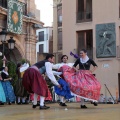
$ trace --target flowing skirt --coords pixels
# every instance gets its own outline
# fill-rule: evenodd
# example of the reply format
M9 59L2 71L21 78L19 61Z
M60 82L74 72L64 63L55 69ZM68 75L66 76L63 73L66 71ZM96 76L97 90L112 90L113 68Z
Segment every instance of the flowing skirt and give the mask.
M5 95L1 81L0 82L0 102L6 103L4 102L6 102L6 98Z
M71 95L71 93L70 88L66 81L60 78L58 81L58 82L62 87L62 89L61 89L56 86L55 87L55 92L57 95L64 96L65 99L69 99L75 96Z
M28 93L27 92L22 84L22 79L18 79L15 86L15 95L19 97L27 97Z
M9 102L15 102L15 96L13 88L10 82L9 81L5 81L3 82L2 83L2 84L6 98L6 101Z
M36 67L36 69L31 67L27 69L24 74L23 77L22 83L25 89L30 93L35 93L41 96L47 97L48 95L48 89L46 81L44 79L40 73L37 69Z
M58 70L63 72L63 76L65 80L69 85L71 92L75 95L85 99L94 101L98 101L100 94L101 86L99 82L93 74L88 70L81 70L78 72L74 72L76 71L68 66L65 65L63 66Z

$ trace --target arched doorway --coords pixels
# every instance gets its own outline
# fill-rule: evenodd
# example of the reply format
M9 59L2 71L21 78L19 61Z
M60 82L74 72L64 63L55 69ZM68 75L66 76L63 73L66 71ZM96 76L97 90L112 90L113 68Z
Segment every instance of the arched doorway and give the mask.
M18 49L17 48L16 46L13 50L11 50L8 48L8 44L6 43L4 43L4 50L4 54L8 61L11 61L15 63L15 64L21 61L22 57L22 56ZM2 52L3 54L3 44L1 44L0 47L0 52ZM0 59L4 58L2 57L4 56L0 56Z

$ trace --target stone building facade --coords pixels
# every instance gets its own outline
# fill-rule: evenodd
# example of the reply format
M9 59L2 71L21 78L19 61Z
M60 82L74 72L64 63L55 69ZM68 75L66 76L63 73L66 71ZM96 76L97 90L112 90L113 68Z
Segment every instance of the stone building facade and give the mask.
M20 34L8 33L6 40L7 40L12 36L15 41L15 49L10 51L10 49L9 51L6 43L4 53L9 61L10 60L11 60L15 62L15 63L19 62L22 58L29 60L31 64L35 63L36 61L36 43L37 41L36 30L43 26L43 24L40 20L40 11L36 9L35 0L17 0L23 4L23 23L22 34ZM7 14L8 16L7 7L7 0L1 0L0 5L0 30L2 30L2 28L6 28L7 30ZM2 53L2 42L0 46L0 50Z
M74 58L70 56L70 50L74 53L79 54L80 49L84 48L87 49L89 57L94 59L98 66L98 68L94 73L101 83L102 85L101 93L103 93L106 97L110 95L105 86L105 84L106 84L112 95L116 97L118 92L119 94L119 99L120 97L120 0L114 0L116 1L110 0L62 0L61 4L59 1L61 0L53 0L54 2L54 7L53 5L54 13L53 35L53 46L55 46L53 49L55 54L56 53L58 54L56 55L63 54L67 54L69 57L69 62L74 62L75 60ZM60 17L59 9L61 5L62 7L61 13L62 15L62 23L60 27L59 25L59 15ZM61 37L61 43L62 45L61 50L58 50L56 46L58 46L59 40ZM62 32L60 38L59 37L59 30L60 28ZM56 1L58 1L57 5ZM59 56L58 59L59 61Z

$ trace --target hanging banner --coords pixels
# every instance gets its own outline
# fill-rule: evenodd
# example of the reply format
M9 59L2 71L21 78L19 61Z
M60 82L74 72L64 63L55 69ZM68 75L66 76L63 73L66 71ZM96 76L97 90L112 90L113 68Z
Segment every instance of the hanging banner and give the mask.
M22 7L23 7L21 3L15 0L8 0L8 13L7 24L7 28L8 32L16 33L17 34L21 34L22 33L22 29L23 19L22 21L23 15L23 11Z

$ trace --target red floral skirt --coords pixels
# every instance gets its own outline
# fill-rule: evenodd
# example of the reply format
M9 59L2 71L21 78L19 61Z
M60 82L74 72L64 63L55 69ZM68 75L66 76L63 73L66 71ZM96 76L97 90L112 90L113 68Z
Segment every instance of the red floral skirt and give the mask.
M94 75L88 70L81 70L78 72L74 72L76 71L72 68L68 66L65 65L63 66L58 70L63 72L63 76L65 80L69 85L71 92L78 96L80 96L82 98L90 100L97 101L99 99L101 87L100 83Z

